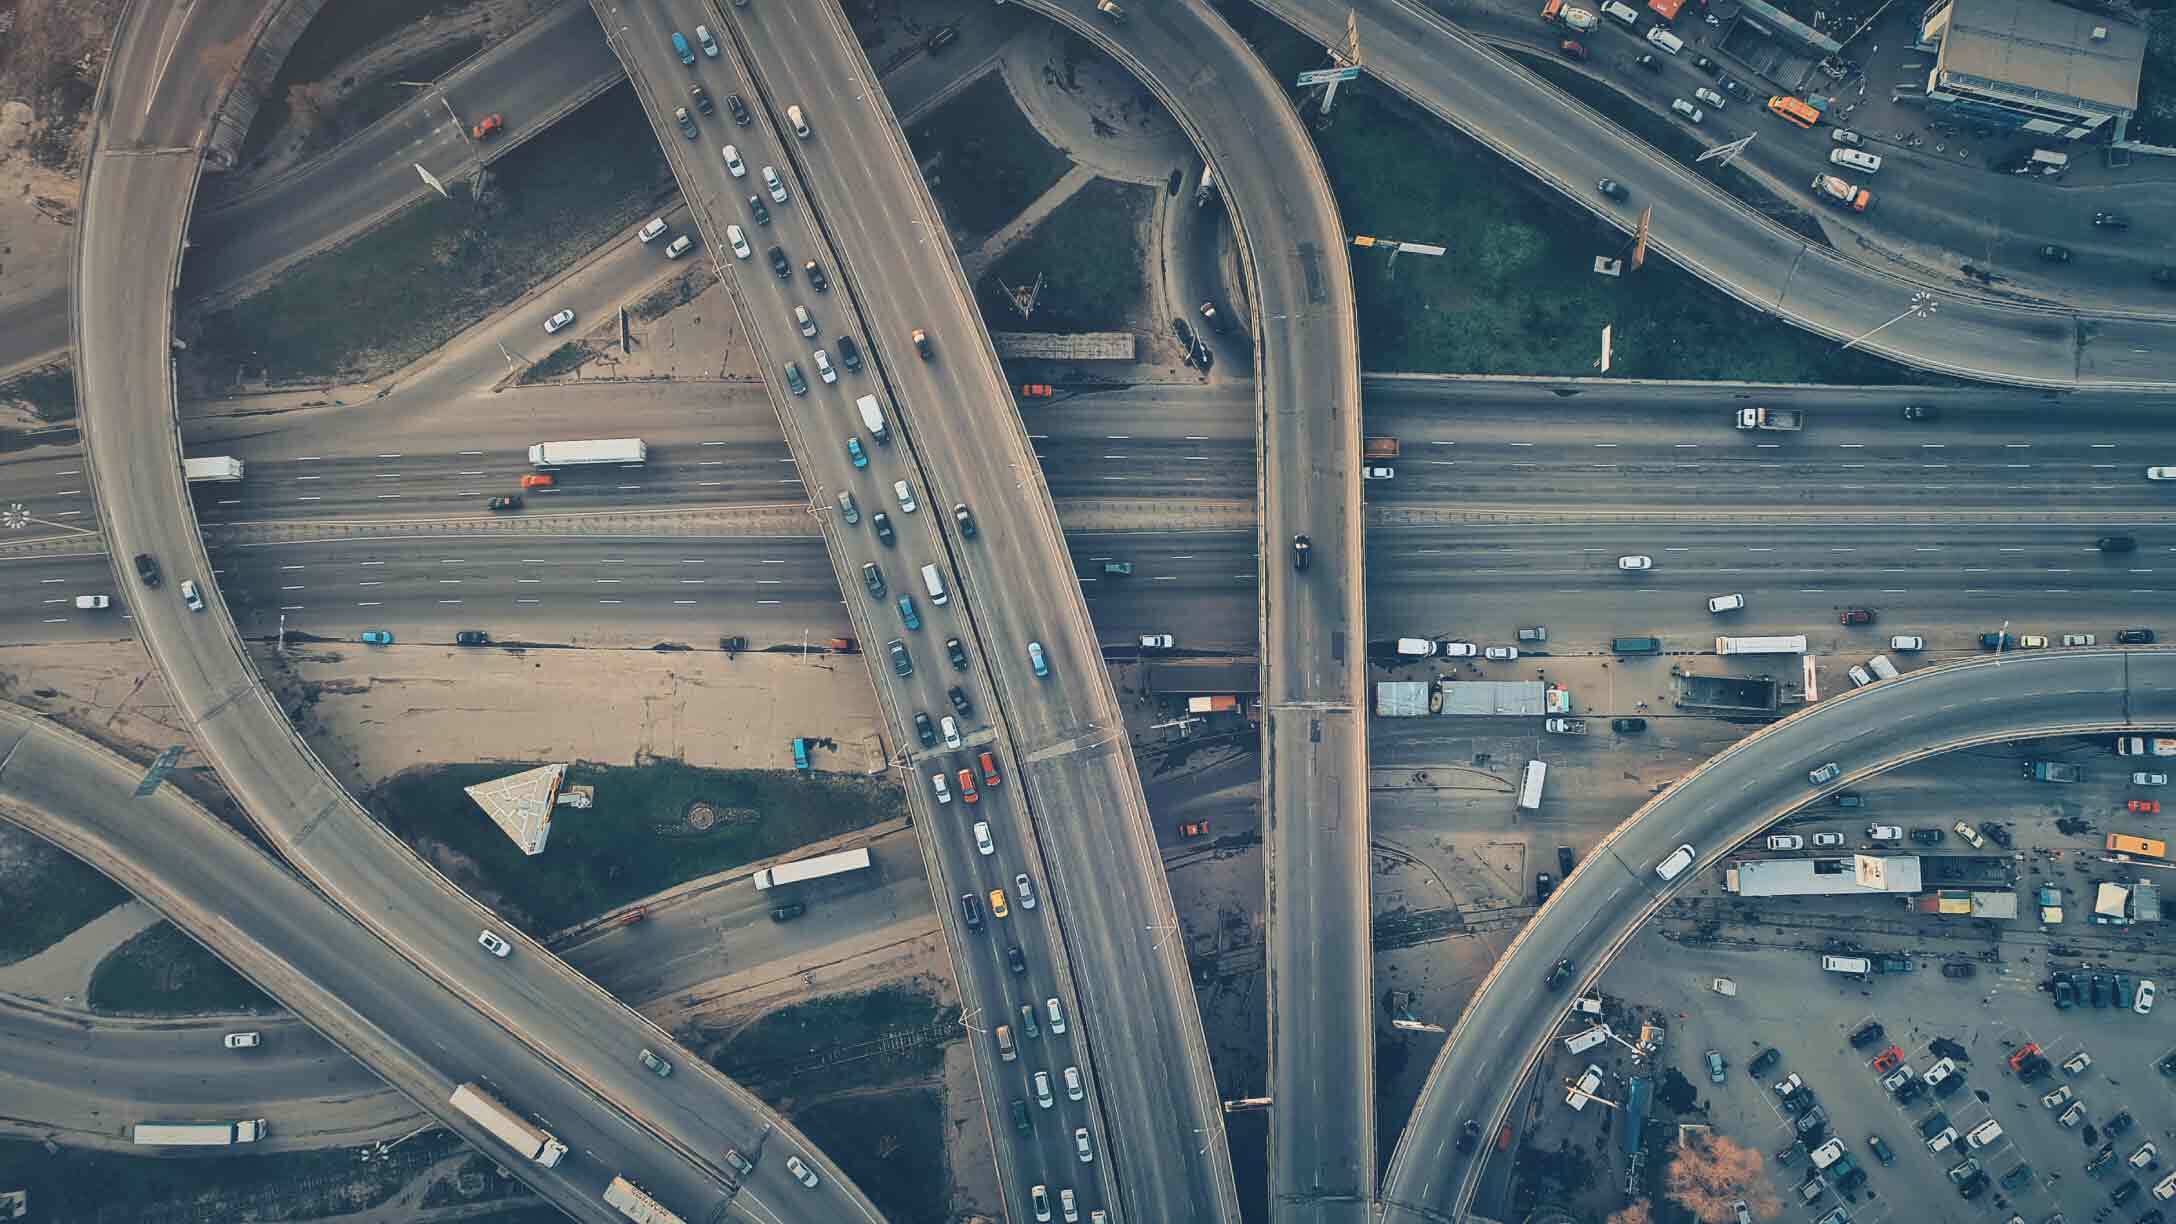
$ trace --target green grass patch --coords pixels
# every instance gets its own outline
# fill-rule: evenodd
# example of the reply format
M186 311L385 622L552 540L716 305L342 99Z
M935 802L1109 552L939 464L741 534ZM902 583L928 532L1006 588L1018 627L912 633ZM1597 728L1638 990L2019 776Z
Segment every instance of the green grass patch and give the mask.
M1491 152L1393 99L1361 91L1340 100L1336 121L1317 138L1348 231L1448 246L1441 259L1352 251L1363 364L1369 370L1572 376L1592 373L1603 325L1614 326L1612 376L1634 378L1727 379L1837 383L1935 382L1863 353L1849 351L1730 300L1659 257L1625 279L1596 276L1593 257L1624 254L1625 237L1543 188Z
M14 825L0 821L0 915L0 964L11 964L38 953L129 898L127 891L88 865Z
M934 1042L912 1045L895 1055L855 1058L883 1038L925 1029L956 1018L958 1009L940 1009L933 995L901 986L889 986L866 992L831 996L776 1010L734 1035L713 1064L729 1076L748 1083L796 1076L816 1060L848 1060L856 1084L879 1085L933 1072L941 1062L942 1047Z
M950 226L965 238L978 241L1012 220L1069 170L1071 162L1064 151L1050 145L1022 114L999 73L990 71L907 131L909 143Z
M2138 108L2127 130L2129 138L2146 143L2165 145L2176 144L2176 7L2163 7L2146 15L2147 45L2140 78Z
M279 1005L189 936L162 920L127 941L102 961L93 972L88 991L88 1004L96 1011L136 1015L178 1016L214 1013L279 1011Z
M444 1131L432 1131L398 1145L381 1158L359 1164L351 1150L341 1148L208 1159L155 1158L67 1148L50 1155L35 1141L0 1140L0 1188L28 1190L32 1220L100 1224L140 1224L145 1221L311 1220L365 1212L387 1202L437 1162L465 1146Z
M1154 206L1155 187L1097 179L1051 213L1026 240L1011 249L981 279L976 288L982 310L995 328L1047 331L1123 331L1140 312L1147 288L1143 272L1147 258L1139 240L1140 224ZM1025 324L1004 290L1034 285L1038 275L1045 278L1034 314Z
M905 814L903 793L890 781L828 775L801 778L790 771L731 771L696 768L674 760L632 767L576 765L568 782L595 786L596 806L588 810L561 808L555 813L548 847L542 855L524 856L470 800L462 788L517 771L517 764L475 764L411 771L385 783L368 798L368 805L391 830L456 881L526 929L551 932L681 882L774 855ZM689 820L698 803L715 811L715 823L699 831Z
M74 420L77 404L72 362L64 361L25 372L0 384L0 401L23 407L45 422L56 423Z
M846 1175L868 1195L886 1219L906 1224L943 1224L952 1219L944 1144L948 1129L940 1091L926 1087L861 1095L811 1104L794 1112L793 1123L838 1164ZM1008 1119L992 1125L1009 1125Z
M657 142L629 87L620 85L496 163L480 199L457 186L451 199L434 196L342 247L299 264L267 290L202 319L193 339L199 364L284 381L301 378L362 377L407 363L523 295L648 212L673 183Z

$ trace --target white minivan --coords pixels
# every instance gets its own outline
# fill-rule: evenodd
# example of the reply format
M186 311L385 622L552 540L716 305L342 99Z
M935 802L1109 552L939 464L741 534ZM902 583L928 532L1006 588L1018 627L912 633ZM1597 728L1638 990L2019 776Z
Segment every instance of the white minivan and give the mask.
M936 564L926 564L920 567L926 590L933 605L940 606L947 604L949 595L941 572Z
M1599 6L1602 13L1618 21L1628 28L1636 27L1638 16L1636 10L1618 0L1607 0Z
M1696 860L1696 852L1689 843L1679 847L1657 865L1655 870L1659 878L1667 882L1673 880L1691 865Z
M1684 46L1683 40L1664 28L1657 26L1647 30L1646 38L1651 44L1673 55L1677 55Z
M1854 169L1869 173L1877 172L1882 164L1882 157L1855 148L1837 147L1831 150L1829 159L1833 165Z

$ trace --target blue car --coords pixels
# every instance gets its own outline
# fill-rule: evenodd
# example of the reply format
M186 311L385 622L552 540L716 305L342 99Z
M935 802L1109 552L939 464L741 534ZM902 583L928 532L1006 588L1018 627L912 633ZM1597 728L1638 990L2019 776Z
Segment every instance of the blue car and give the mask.
M857 436L850 436L846 444L848 453L854 465L857 469L868 467L868 457Z
M904 594L897 599L898 605L905 627L910 630L917 630L921 628L921 623L913 596Z
M383 630L372 630L361 633L360 639L363 643L382 646L394 644L395 639L391 632Z
M1032 669L1037 678L1047 678L1049 671L1043 648L1039 641L1029 641L1027 650Z
M683 64L692 66L695 62L695 55L686 37L677 31L672 34L672 44L677 55Z

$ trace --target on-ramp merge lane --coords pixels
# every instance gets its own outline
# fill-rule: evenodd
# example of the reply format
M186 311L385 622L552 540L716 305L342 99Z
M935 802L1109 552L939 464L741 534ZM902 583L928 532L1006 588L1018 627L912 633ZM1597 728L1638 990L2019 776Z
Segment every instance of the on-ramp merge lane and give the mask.
M1440 1052L1389 1166L1382 1192L1386 1224L1452 1221L1468 1210L1483 1160L1454 1150L1460 1127L1468 1118L1495 1127L1548 1042L1578 984L1592 979L1672 889L1654 874L1655 865L1680 843L1695 846L1699 865L1677 878L1680 887L1759 830L1801 805L1914 759L1974 744L2069 732L2176 728L2176 650L2081 650L2049 655L2011 654L1928 668L1821 702L1736 744L1639 810L1588 855L1497 962ZM1543 984L1551 966L1565 956L1579 966L1579 983L1554 992ZM1843 775L1823 788L1808 785L1807 771L1831 760L1842 764Z

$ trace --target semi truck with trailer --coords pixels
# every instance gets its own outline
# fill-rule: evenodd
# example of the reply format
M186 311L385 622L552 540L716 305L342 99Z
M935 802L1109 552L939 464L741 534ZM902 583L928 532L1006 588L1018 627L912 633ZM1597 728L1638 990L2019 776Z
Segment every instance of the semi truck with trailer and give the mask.
M479 1084L465 1083L456 1088L449 1101L452 1105L525 1158L545 1167L557 1166L569 1149L554 1136L534 1125Z
M539 443L529 448L529 461L534 466L575 466L595 464L621 464L646 462L648 449L641 438L616 438L564 441Z
M244 478L244 462L231 456L209 456L184 459L185 477L189 483L208 482L238 482Z
M1808 648L1806 635L1740 637L1720 636L1716 639L1716 654L1721 655L1772 654L1804 654Z
M132 1142L141 1146L192 1147L223 1146L258 1141L268 1133L268 1124L263 1118L230 1122L163 1123L138 1123L132 1129Z
M872 859L867 848L858 848L781 864L756 871L752 876L757 890L765 890L779 885L806 881L869 867Z
M603 1201L637 1224L685 1224L683 1218L666 1208L640 1187L622 1176L616 1176L602 1194Z

